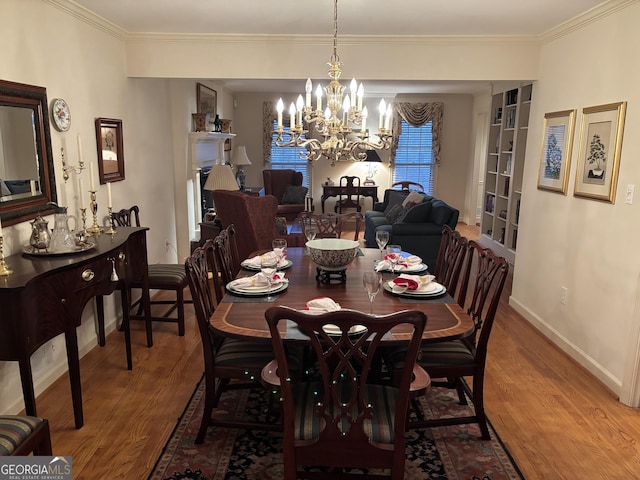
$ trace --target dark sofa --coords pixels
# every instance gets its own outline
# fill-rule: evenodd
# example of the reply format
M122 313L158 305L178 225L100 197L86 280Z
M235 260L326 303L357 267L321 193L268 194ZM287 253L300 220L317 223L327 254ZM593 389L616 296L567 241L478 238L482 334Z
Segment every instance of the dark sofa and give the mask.
M404 251L420 256L432 271L435 267L442 234L442 228L446 224L455 230L460 212L443 201L424 194L417 203L412 202L402 208L402 204L410 192L406 190L385 190L384 201L374 204L374 210L365 212L365 239L366 247L377 248L376 238L376 231L385 230L390 232L390 239L389 244L396 244L401 245Z

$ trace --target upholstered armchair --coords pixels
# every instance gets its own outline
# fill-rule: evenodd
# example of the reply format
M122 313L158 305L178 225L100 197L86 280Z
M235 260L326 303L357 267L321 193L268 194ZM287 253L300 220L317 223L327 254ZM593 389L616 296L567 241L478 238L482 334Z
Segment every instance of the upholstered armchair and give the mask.
M302 186L303 174L292 169L280 170L268 170L263 170L264 191L266 195L273 195L277 200L277 216L285 217L289 222L294 221L299 213L306 210L313 210L312 203L307 195L308 189Z
M259 197L250 196L238 191L216 190L212 192L215 205L217 218L225 229L231 224L235 225L238 254L241 260L248 258L251 253L258 250L271 250L273 238L286 238L289 246L304 246L306 240L303 234L288 234L278 231L276 224L278 205L276 197L272 195L267 195Z

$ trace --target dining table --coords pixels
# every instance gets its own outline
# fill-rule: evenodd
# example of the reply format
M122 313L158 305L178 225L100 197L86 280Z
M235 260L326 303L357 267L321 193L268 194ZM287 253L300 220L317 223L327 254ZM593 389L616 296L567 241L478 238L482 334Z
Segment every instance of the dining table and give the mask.
M288 247L286 251L287 268L279 271L288 281L285 288L268 296L260 293L237 294L227 290L210 319L211 327L222 337L272 341L264 313L271 306L285 306L303 311L310 300L327 297L338 303L340 307L369 313L371 308L368 294L363 285L363 272L375 270L375 263L381 259L381 251L373 248L360 248L354 260L348 264L344 276L337 276L338 280L324 281L318 275L317 266L310 257L306 247ZM393 293L383 285L398 276L400 272L382 272L382 285L373 302L373 314L382 315L404 310L421 310L427 315L427 323L423 336L423 343L438 342L463 338L472 334L475 328L472 320L447 292L437 295L414 295L405 292L401 294ZM384 341L407 342L411 336L408 327L397 326ZM287 340L301 340L301 333L295 328L283 321L283 337ZM255 275L256 271L244 268L239 272L238 277Z

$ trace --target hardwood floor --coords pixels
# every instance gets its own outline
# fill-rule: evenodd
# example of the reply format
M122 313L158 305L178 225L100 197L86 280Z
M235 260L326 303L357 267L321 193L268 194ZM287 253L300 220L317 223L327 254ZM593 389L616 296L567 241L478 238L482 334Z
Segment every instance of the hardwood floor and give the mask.
M623 406L612 393L536 331L508 305L511 286L509 281L503 295L490 341L485 387L485 400L488 416L527 479L640 479L640 411ZM54 454L72 455L74 479L143 479L147 477L202 373L202 357L192 306L187 305L186 335L179 338L174 324L155 324L154 329L154 348L146 348L143 324L137 321L132 327L134 370L126 371L122 333L111 333L104 348L96 347L81 360L85 425L80 431L74 428L68 379L66 374L38 398L39 414L50 419ZM461 225L458 229L469 238L478 237L478 227Z

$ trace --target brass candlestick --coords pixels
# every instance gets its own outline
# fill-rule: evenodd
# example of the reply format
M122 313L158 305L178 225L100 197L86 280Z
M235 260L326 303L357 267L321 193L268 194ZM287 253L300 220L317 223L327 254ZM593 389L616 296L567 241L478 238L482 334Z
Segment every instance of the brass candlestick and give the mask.
M80 208L81 213L82 227L83 233L86 233L86 208Z
M114 220L112 216L112 208L110 205L108 208L108 215L110 226L106 233L112 235L117 233L117 232L114 227Z
M98 225L97 217L98 205L96 201L96 190L90 190L90 196L91 200L90 203L90 207L93 217L93 225L86 230L89 235L98 235L105 230Z
M4 255L3 250L3 236L0 235L0 275L2 276L6 276L12 273L12 270L8 268L7 264L6 264Z

